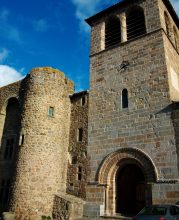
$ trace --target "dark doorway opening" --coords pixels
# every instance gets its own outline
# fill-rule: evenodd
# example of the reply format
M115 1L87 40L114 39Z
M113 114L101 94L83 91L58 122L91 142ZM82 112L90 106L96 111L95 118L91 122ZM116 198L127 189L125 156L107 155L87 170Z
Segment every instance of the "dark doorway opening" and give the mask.
M119 169L116 176L116 213L120 213L126 215L135 214L139 212L145 205L145 178L143 173L140 167L135 164L127 164L129 165L125 165L121 170L119 167Z

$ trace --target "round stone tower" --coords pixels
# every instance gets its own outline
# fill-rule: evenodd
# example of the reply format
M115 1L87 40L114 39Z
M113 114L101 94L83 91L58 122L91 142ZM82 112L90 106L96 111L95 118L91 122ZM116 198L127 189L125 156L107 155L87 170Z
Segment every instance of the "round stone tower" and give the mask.
M28 77L25 78L27 87L25 89L25 97L23 106L21 126L22 126L19 150L17 158L17 164L15 180L12 196L11 206L11 210L16 212L16 219L27 219L36 220L41 219L41 216L51 216L55 194L56 195L59 191L66 192L67 159L69 140L70 112L71 105L70 103L69 94L73 93L73 83L66 78L63 73L55 69L48 67L44 67L42 68L36 68L32 70Z

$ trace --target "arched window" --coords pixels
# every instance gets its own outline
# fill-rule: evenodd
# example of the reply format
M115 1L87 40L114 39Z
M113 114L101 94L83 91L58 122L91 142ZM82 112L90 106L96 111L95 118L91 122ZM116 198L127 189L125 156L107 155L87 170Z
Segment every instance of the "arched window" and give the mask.
M77 180L81 180L80 181L82 180L83 168L80 166L78 167Z
M167 32L168 37L170 37L170 23L169 18L166 12L164 12L164 16L166 29L166 34Z
M138 7L133 7L127 14L126 20L127 26L127 39L129 40L137 37L142 35L146 33L146 31L145 18L143 9Z
M177 31L175 27L173 27L174 39L175 46L178 51L178 38Z
M122 94L122 108L128 108L128 93L127 89L123 89Z
M16 140L18 133L20 122L19 123L20 117L19 101L15 98L10 98L8 101L8 103L6 109L6 115L4 124L3 135L3 140L2 144L4 149L4 159L7 160L11 160L13 157L16 145L17 145L17 141ZM13 136L12 134L13 132Z
M121 28L120 21L116 16L113 16L109 17L105 24L105 48L108 48L117 44L121 42Z

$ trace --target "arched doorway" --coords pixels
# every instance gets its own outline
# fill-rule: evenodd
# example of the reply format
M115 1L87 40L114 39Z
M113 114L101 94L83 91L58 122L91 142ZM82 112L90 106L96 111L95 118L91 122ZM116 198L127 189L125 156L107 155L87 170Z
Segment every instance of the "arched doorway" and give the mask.
M117 151L110 154L104 159L99 169L97 176L98 183L101 185L106 186L104 194L104 199L105 215L116 215L116 213L130 214L134 214L140 210L145 204L149 206L152 202L152 198L151 183L155 183L158 178L158 174L154 164L150 157L144 152L139 149L135 148L122 148ZM121 203L125 203L125 205L121 205Z
M143 173L141 169L138 165L134 164L127 164L121 168L121 166L118 170L116 174L116 213L129 214L135 214L141 210L145 205L145 178Z

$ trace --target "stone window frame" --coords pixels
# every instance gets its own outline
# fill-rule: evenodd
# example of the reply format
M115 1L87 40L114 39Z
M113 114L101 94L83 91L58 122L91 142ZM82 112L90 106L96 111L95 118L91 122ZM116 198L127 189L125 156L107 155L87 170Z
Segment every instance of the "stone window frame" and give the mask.
M54 116L54 107L53 106L49 106L48 109L48 116L53 118Z
M83 167L80 165L78 165L77 170L77 179L78 181L82 181L83 179Z
M132 40L147 33L147 29L146 18L145 11L142 7L138 5L135 5L131 7L126 11L126 26L127 37L127 41ZM137 35L133 36L130 37L130 40L129 37L128 27L127 26L129 25L128 22L129 15L130 15L134 12L136 11L138 12L137 15L139 14L139 11L142 18L141 19L142 22L140 23L142 23L141 26L144 30L140 33L142 34L139 34L140 32L137 33ZM134 21L134 26L135 24L137 28L138 26L140 27L138 23L139 22Z
M122 27L120 17L119 17L116 15L112 15L108 17L105 21L105 29L104 27L105 38L104 36L105 40L104 43L105 49L107 49L121 43L122 41ZM116 35L118 36L115 38L111 35L107 33L107 29L111 31L112 27L110 27L115 25L115 29L118 22L119 26L119 29L117 30L115 30L114 35ZM112 40L111 41L111 42L107 44L106 40L108 37L108 41ZM116 40L114 43L114 39ZM118 33L120 35L117 35Z
M121 105L122 109L128 109L129 107L128 91L126 88L125 88L122 90L121 97Z
M80 105L83 106L87 105L86 104L86 97L84 96L82 97L81 97L80 101Z
M82 142L83 141L83 137L84 131L82 127L81 127L77 129L77 142Z
M24 140L25 136L24 134L20 134L19 141L19 146L20 146L24 144Z
M76 155L72 155L71 158L71 163L72 165L76 165L78 161L78 157Z
M125 42L132 40L140 36L147 34L147 22L145 9L141 6L137 5L133 5L125 11L124 11L119 14L114 14L108 17L102 22L101 27L100 36L101 34L100 46L101 50L109 49L114 47L119 44ZM145 33L142 34L137 36L136 37L129 40L127 37L127 16L132 10L137 9L142 11L144 20L145 28ZM106 48L105 41L106 36L105 35L106 24L107 20L111 17L115 17L119 19L120 25L120 33L121 39L120 37L120 42L119 42L112 46Z

